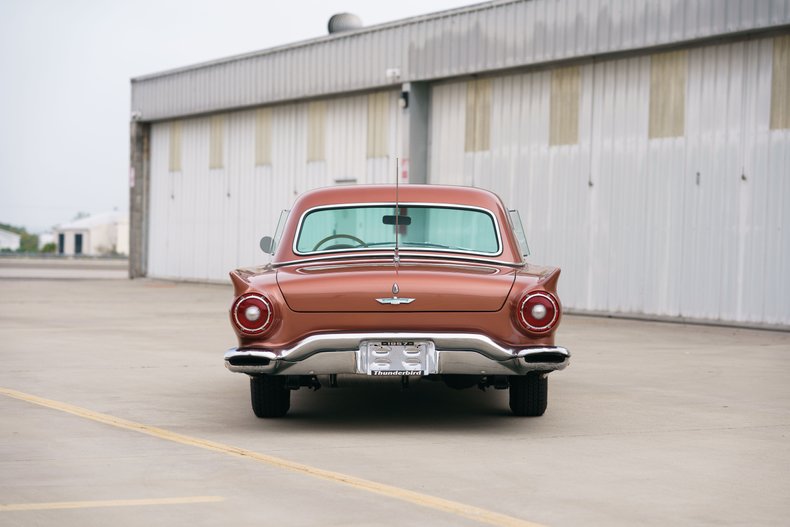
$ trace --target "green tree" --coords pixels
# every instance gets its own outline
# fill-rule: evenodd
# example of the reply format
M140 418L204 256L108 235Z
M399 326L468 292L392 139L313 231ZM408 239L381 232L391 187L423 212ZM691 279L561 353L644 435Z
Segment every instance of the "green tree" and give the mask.
M21 233L20 247L19 252L33 253L38 252L38 246L39 240L38 235L29 233L25 232Z

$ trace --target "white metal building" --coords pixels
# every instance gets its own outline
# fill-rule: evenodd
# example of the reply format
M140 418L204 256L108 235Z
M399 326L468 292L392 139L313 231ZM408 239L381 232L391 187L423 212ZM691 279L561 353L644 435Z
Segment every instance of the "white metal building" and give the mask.
M58 254L75 256L73 255L97 256L101 255L128 254L129 250L129 221L126 214L117 212L107 212L90 216L55 226L55 239Z
M21 242L21 236L14 232L3 229L0 229L0 250L6 250L15 251L19 250Z
M259 237L273 232L279 209L288 208L295 195L314 187L339 184L393 182L396 156L404 160L402 181L472 185L497 191L509 206L520 209L535 261L563 267L560 292L567 310L790 327L790 0L719 1L715 0L524 0L497 1L327 36L318 39L132 79L131 275L193 280L225 280L229 269L266 261L258 246Z

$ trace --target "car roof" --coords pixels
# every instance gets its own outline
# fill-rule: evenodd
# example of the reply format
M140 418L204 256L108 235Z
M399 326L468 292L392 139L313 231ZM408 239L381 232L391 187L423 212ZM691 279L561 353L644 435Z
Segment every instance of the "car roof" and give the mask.
M486 190L472 187L439 185L404 184L397 187L398 201L403 202L469 205L484 208L495 211L504 207L498 195ZM382 203L395 202L396 196L396 185L357 185L326 187L308 191L301 195L294 204L292 211L302 211L319 206L349 203Z

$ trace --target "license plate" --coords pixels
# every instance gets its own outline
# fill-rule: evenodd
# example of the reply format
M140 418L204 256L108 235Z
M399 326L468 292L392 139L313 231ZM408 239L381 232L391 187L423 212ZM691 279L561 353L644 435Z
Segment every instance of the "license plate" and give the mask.
M428 369L428 360L429 352L432 348L432 342L424 341L400 340L392 340L390 341L369 341L363 344L362 349L363 360L362 369L364 373L374 376L420 376L425 375Z

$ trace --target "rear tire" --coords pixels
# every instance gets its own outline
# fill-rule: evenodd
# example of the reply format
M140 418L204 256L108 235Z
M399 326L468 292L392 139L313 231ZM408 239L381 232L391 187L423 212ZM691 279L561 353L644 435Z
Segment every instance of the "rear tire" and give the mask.
M545 374L532 372L522 376L510 376L509 401L511 409L515 415L535 417L543 415L547 407L547 377Z
M250 388L252 408L255 415L260 418L272 418L283 417L288 411L290 407L290 391L286 386L286 377L282 376L261 375L250 378Z

